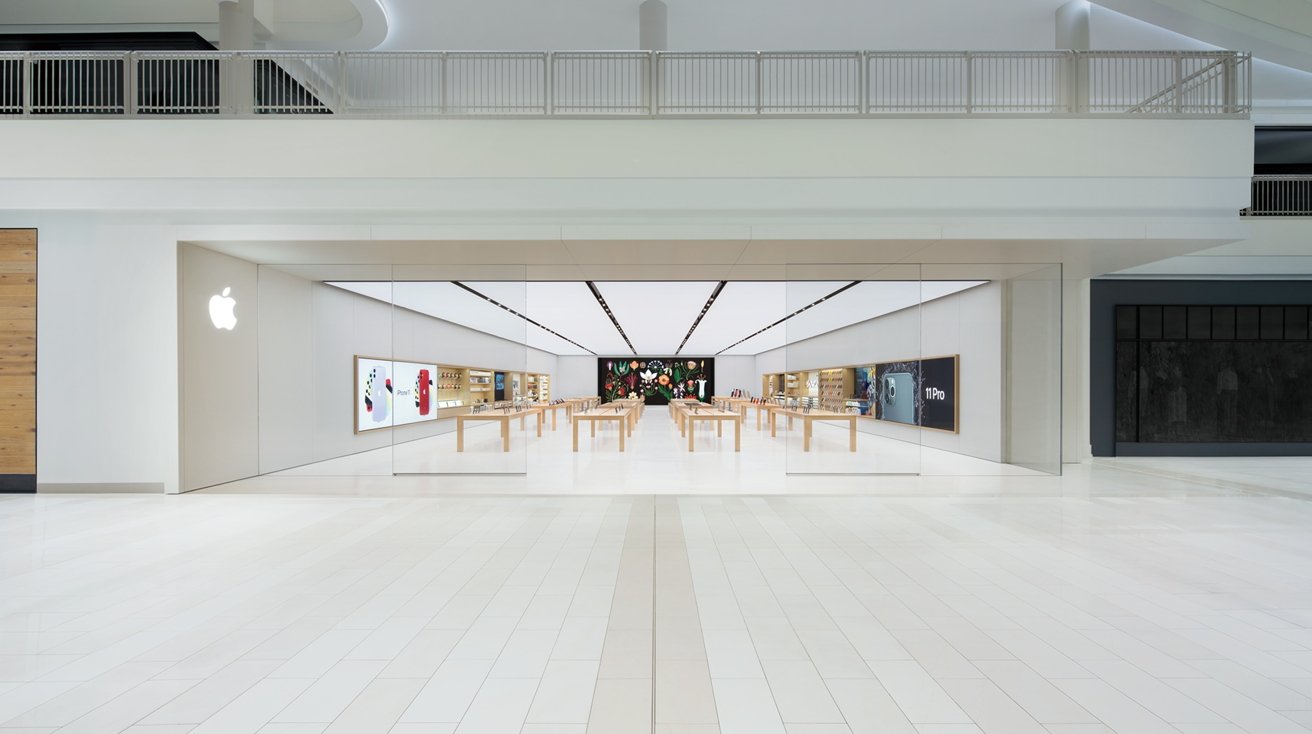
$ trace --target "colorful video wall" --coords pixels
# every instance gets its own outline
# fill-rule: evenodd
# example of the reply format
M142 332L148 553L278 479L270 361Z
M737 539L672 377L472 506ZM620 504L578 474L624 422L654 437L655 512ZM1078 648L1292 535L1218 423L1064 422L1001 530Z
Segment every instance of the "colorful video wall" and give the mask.
M437 365L389 360L357 356L355 360L355 431L360 432L433 420L437 418L434 378L438 371Z
M958 432L958 378L959 356L952 356L883 363L856 368L855 383L857 396L866 400L870 411L877 419L951 432Z
M604 357L598 359L598 394L604 402L639 397L649 405L666 405L672 400L689 398L710 402L714 392L714 358L658 357Z

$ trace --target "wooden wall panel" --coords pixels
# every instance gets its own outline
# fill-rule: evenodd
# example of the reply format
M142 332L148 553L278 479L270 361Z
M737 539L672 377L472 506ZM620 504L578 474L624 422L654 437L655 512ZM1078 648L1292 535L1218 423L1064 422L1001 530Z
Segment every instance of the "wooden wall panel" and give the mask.
M0 491L36 491L36 385L37 231L30 229L0 229Z

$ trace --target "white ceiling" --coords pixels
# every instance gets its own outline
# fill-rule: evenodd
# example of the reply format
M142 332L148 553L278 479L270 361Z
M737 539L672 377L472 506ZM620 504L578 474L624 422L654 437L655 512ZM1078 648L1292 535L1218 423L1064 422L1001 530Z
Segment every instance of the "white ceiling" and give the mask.
M690 355L752 355L980 285L986 281L865 281L825 299L851 281L728 282L679 354ZM495 300L496 304L450 282L330 282L334 286L558 355L626 355L632 352L584 282L565 282L466 282L465 286ZM673 355L717 285L714 281L645 282L612 281L595 284L639 355ZM766 329L789 314L796 314L781 324ZM511 309L542 326L535 325L506 309ZM763 328L767 330L735 345Z

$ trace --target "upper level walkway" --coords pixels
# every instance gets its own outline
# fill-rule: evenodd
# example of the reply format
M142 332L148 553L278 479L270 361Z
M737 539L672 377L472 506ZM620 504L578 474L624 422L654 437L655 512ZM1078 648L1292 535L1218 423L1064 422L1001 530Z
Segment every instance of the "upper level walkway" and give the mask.
M0 117L69 116L336 116L365 118L576 117L775 117L955 116L1247 118L1252 106L1250 54L1225 51L1062 51L640 52L214 52L0 52Z

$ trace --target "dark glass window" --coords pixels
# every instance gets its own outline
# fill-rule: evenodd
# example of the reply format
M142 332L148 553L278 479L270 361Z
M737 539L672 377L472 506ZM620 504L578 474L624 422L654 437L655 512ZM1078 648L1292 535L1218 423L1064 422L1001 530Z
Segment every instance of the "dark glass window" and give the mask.
M1204 306L1190 306L1188 310L1188 339L1193 340L1208 340L1212 338L1211 331L1211 320L1212 308Z
M1162 308L1158 306L1141 306L1139 310L1139 338L1153 340L1162 338Z
M1284 308L1279 306L1263 306L1261 310L1261 339L1266 340L1282 340L1284 336Z
M1285 339L1292 340L1307 340L1309 336L1308 329L1309 310L1307 306L1286 307L1284 316L1285 320Z
M1232 306L1212 307L1212 338L1216 340L1233 340L1236 336L1236 309Z
M1163 310L1163 338L1169 340L1184 340L1187 336L1187 308L1183 306L1165 306Z
M1136 306L1116 306L1116 339L1136 339L1138 334L1137 323L1138 315Z
M1236 308L1236 338L1242 340L1257 340L1260 336L1260 307L1241 306Z

